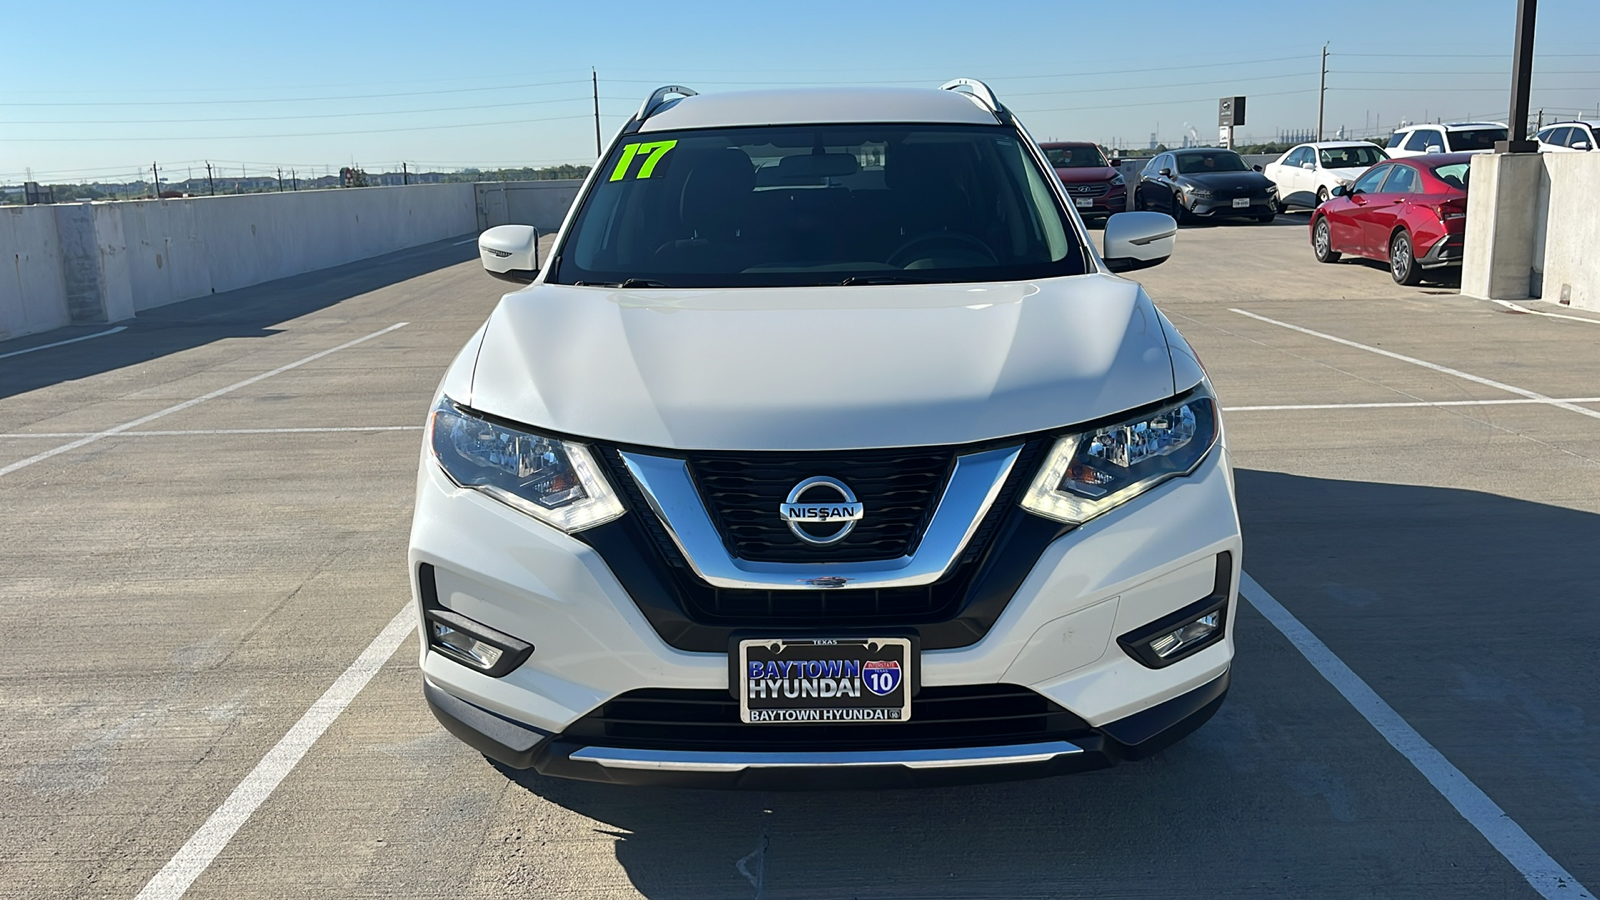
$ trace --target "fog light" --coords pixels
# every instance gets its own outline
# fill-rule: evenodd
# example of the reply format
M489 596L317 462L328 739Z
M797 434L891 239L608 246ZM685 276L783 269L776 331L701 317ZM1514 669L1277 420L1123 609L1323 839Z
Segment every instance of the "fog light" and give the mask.
M1161 659L1169 659L1183 650L1208 638L1217 631L1221 623L1221 614L1220 610L1201 617L1172 631L1163 634L1149 642L1150 649Z
M491 670L503 655L503 649L491 645L439 621L430 621L430 642L434 649L456 660L483 670Z
M1175 663L1222 641L1225 636L1229 601L1231 596L1232 557L1231 553L1219 553L1216 559L1216 571L1212 594L1160 618L1119 636L1117 642L1127 654L1148 668L1162 668Z

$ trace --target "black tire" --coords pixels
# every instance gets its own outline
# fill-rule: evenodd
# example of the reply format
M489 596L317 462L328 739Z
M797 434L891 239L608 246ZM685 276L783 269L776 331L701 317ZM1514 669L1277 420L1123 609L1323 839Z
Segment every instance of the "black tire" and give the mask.
M1318 219L1313 227L1313 235L1312 239L1314 254L1320 263L1336 263L1341 257L1341 253L1331 250L1331 232L1326 217Z
M1147 211L1147 206L1144 198L1144 194L1141 188L1136 187L1134 194L1134 207L1135 211Z
M1255 219L1258 223L1267 224L1272 223L1275 219L1275 215L1271 213L1256 215Z
M1392 278L1398 284L1406 286L1417 286L1422 280L1422 268L1416 261L1413 247L1408 233L1402 229L1396 232L1391 239L1389 251L1389 261Z
M1189 222L1191 218L1183 205L1180 194L1174 192L1171 196L1170 205L1172 210L1171 214L1175 221L1180 225Z
M1279 201L1274 204L1276 214L1281 215L1286 214L1288 210L1287 205L1283 202Z
M1327 188L1324 186L1320 186L1317 191L1317 202L1319 206L1330 199L1330 195Z

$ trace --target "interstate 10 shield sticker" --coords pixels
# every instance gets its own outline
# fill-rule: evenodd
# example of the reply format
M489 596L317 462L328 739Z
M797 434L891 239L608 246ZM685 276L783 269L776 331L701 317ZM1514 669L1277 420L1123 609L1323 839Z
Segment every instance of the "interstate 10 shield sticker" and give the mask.
M912 646L908 638L878 638L874 639L768 639L739 641L736 672L742 722L758 724L802 724L895 723L910 720Z

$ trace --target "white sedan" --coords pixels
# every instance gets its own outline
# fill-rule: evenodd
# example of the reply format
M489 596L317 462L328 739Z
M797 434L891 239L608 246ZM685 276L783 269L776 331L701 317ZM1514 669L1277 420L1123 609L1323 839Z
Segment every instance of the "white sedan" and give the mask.
M1373 165L1388 159L1387 153L1369 142L1341 141L1308 143L1294 147L1264 169L1264 173L1278 188L1278 212L1283 212L1290 208L1314 209L1330 197L1335 186L1350 186Z

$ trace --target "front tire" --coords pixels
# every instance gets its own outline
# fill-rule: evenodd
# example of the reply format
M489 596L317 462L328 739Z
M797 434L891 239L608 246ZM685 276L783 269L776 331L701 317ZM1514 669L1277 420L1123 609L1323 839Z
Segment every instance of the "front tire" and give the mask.
M1326 218L1324 217L1318 219L1313 228L1313 248L1316 259L1322 263L1335 263L1341 258L1341 254L1332 250L1331 243L1331 231Z
M1395 233L1391 240L1389 254L1390 269L1393 280L1398 284L1406 286L1416 286L1422 281L1422 269L1415 259L1414 250L1408 233L1402 230Z
M1317 201L1319 206L1330 199L1330 195L1326 186L1320 186L1317 191Z
M1172 210L1171 214L1175 221L1180 225L1189 222L1191 218L1187 210L1182 203L1181 195L1175 192L1171 195L1170 205Z

